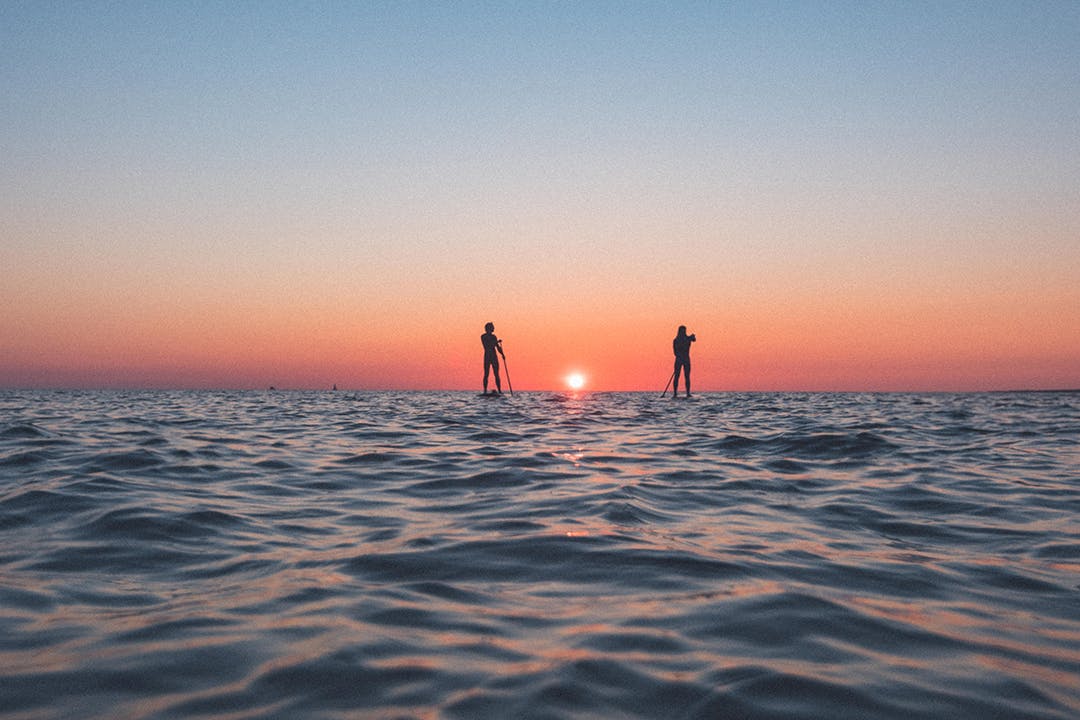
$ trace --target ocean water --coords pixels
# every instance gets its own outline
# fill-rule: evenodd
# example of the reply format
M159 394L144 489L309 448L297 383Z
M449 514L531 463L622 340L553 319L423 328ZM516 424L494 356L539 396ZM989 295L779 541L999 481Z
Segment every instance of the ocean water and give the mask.
M1080 393L924 394L704 394L691 401L659 399L655 394L523 393L497 401L466 393L4 391L0 393L0 716L18 718L1080 718Z

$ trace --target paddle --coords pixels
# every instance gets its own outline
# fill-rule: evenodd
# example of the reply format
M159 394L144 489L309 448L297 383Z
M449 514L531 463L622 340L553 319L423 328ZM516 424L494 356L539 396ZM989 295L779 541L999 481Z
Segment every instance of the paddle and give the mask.
M505 353L502 349L500 341L499 351L502 356L503 360L503 364L506 374L507 381L511 397L513 396L513 392L508 365L506 358Z
M664 390L661 395L661 397L664 397L668 388L671 384L679 370L676 369L671 376L665 386Z

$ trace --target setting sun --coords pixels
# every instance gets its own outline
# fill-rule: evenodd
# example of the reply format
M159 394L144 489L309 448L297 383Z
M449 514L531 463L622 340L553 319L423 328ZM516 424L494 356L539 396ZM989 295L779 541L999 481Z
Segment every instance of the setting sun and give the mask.
M575 372L568 375L565 379L567 386L574 390L579 390L585 385L585 378L583 374Z

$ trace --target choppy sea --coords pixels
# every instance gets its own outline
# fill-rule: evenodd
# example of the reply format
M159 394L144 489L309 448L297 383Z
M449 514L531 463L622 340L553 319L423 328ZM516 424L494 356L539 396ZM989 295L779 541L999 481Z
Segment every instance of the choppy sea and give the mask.
M463 392L151 392L1 391L0 396L0 716L12 718L1054 718L1080 718L1080 393L900 394L708 394L676 402L649 394L522 393L496 401Z

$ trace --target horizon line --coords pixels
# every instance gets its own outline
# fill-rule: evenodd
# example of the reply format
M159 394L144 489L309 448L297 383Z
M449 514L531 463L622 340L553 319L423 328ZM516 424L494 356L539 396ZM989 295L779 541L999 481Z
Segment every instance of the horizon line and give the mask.
M248 387L193 387L171 386L152 387L128 386L0 386L0 392L55 391L60 392L237 392L264 393L268 392L353 393L471 393L479 395L484 393L468 388L371 388L331 387L283 387L271 386L258 388ZM740 389L736 388L697 390L692 395L712 395L729 393L750 394L796 393L811 394L977 394L1030 393L1080 393L1080 387L1040 388L1017 388L954 389ZM630 389L547 389L531 388L501 393L508 398L518 394L541 393L552 393L574 395L597 394L658 394L656 390Z

